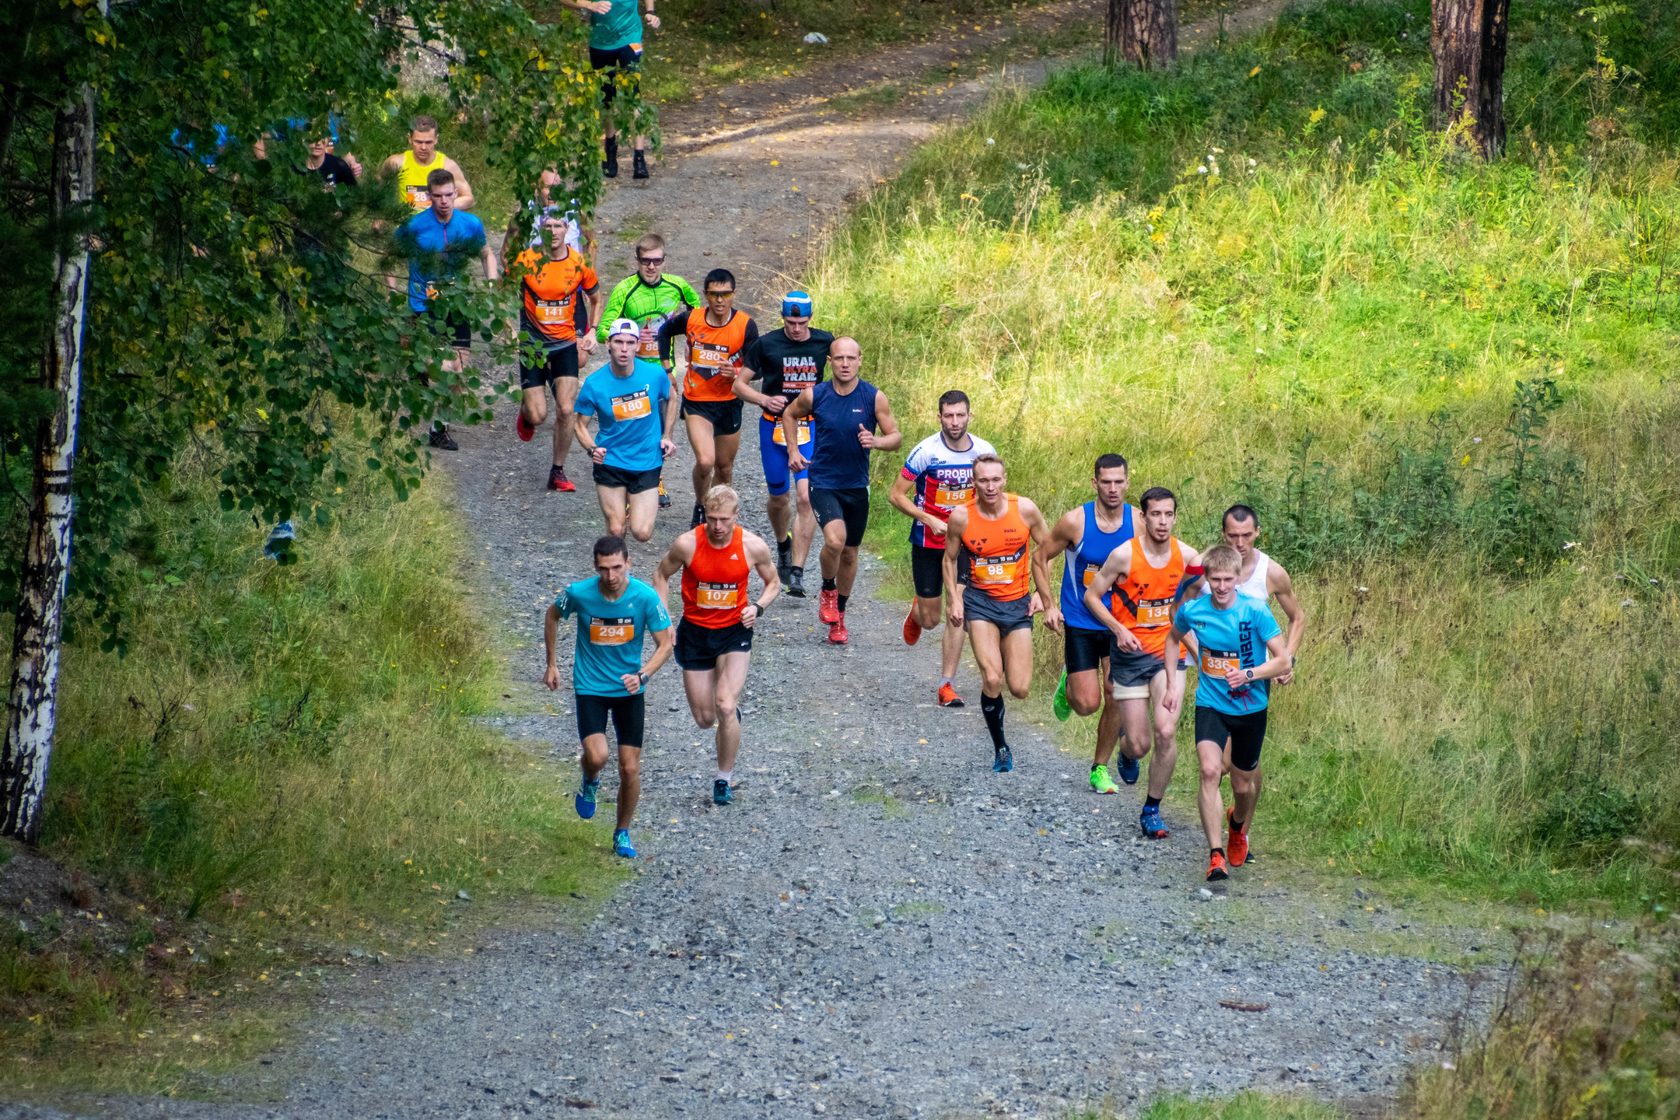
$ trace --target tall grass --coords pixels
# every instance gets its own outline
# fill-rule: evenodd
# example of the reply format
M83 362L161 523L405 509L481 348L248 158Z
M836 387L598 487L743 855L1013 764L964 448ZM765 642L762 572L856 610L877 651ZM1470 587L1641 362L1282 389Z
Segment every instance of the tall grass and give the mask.
M1311 620L1298 683L1278 693L1262 822L1277 850L1346 869L1546 904L1599 899L1634 908L1674 894L1680 811L1672 733L1680 702L1665 652L1680 636L1680 606L1671 589L1680 561L1680 391L1671 375L1680 332L1679 162L1652 142L1674 136L1675 84L1611 82L1590 48L1664 58L1680 38L1653 3L1614 18L1624 39L1603 43L1573 9L1543 4L1513 27L1512 91L1553 90L1554 99L1514 97L1511 159L1480 167L1422 123L1428 76L1419 4L1373 2L1297 8L1273 31L1164 76L1072 69L1035 94L1016 93L929 149L834 239L814 278L827 317L857 326L873 371L917 433L929 429L938 393L960 386L976 397L976 429L1001 446L1015 486L1055 512L1089 498L1088 465L1101 450L1131 458L1135 492L1159 482L1181 495L1180 535L1205 546L1226 504L1245 499L1261 510L1265 546L1293 569ZM1048 639L1039 651L1047 671L1058 658Z
M346 957L450 949L450 932L533 896L595 893L619 878L599 840L574 820L558 774L473 720L494 706L502 677L465 578L466 536L448 506L447 483L435 477L402 503L371 479L345 497L336 523L302 527L303 562L282 566L259 555L267 527L219 510L197 463L183 462L174 491L158 495L125 578L133 581L127 656L120 659L75 641L69 645L43 852L116 890L111 917L134 931L128 952L64 939L50 923L0 947L0 1079L18 1086L63 1078L156 1088L178 1085L184 1071L225 1058L253 1028L281 1015L269 993L299 982L306 966Z

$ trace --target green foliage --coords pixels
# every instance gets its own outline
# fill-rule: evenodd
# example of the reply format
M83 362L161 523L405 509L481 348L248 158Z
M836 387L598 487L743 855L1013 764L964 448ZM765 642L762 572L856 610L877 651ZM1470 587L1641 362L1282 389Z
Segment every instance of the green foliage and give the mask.
M1344 1115L1339 1109L1308 1099L1252 1092L1244 1092L1231 1097L1215 1100L1207 1100L1178 1095L1158 1098L1141 1111L1137 1120L1340 1120Z
M244 1054L276 1016L273 996L303 988L324 962L447 950L451 932L492 917L504 922L526 898L595 893L619 876L601 833L576 822L556 771L487 730L478 719L495 701L506 670L492 657L463 575L470 547L438 484L429 481L399 503L378 480L365 477L339 497L344 515L329 526L301 528L306 561L285 567L260 557L266 526L216 508L212 456L205 453L170 474L170 498L153 497L142 506L140 532L150 543L145 576L137 576L128 658L73 646L67 653L61 727L41 851L145 908L111 915L143 941L155 936L169 955L68 942L43 925L0 951L0 1078L10 1084L64 1078L85 1084L96 1064L103 1083L168 1087L189 1070ZM189 1031L204 1031L210 1041L193 1046Z
M1518 896L1542 906L1604 900L1624 910L1675 897L1680 805L1664 735L1680 716L1664 653L1680 639L1680 384L1671 375L1680 311L1671 215L1680 211L1680 164L1659 147L1678 91L1648 78L1616 92L1626 130L1600 143L1589 134L1591 52L1543 54L1541 44L1592 44L1580 16L1547 4L1514 26L1513 89L1564 80L1542 114L1511 112L1513 157L1489 166L1464 161L1425 128L1421 4L1368 3L1294 8L1276 31L1190 60L1178 75L1065 71L1039 93L1003 95L973 124L936 141L835 237L813 280L826 316L857 326L871 377L889 391L911 437L930 429L939 392L961 386L975 398L975 430L1000 446L1016 488L1054 515L1090 498L1086 464L1110 449L1131 459L1133 493L1164 483L1181 495L1180 536L1205 547L1228 503L1246 500L1261 512L1262 545L1290 567L1310 620L1298 683L1278 690L1267 752L1266 827L1295 858L1464 894ZM1642 3L1608 47L1649 67L1680 35ZM1558 801L1560 788L1593 782L1636 801L1636 816L1612 793ZM904 523L883 510L877 541L901 551ZM1049 671L1060 646L1041 641L1040 666ZM1176 811L1195 812L1181 782Z
M390 228L408 213L372 176L384 152L368 156L362 187L325 192L317 178L297 173L309 138L341 119L341 150L357 146L358 135L389 138L412 107L438 108L446 134L456 121L494 120L466 173L524 187L555 166L587 207L599 194L597 83L587 69L579 27L537 24L515 0L463 5L407 0L372 11L349 0L314 0L282 4L120 4L105 21L93 5L14 4L0 19L0 37L17 48L16 84L1 117L0 177L9 193L0 228L0 247L13 267L14 309L0 335L0 463L15 496L29 489L28 458L50 398L35 380L48 321L47 250L82 231L94 242L83 366L73 592L112 613L127 589L110 578L147 494L167 485L176 456L191 445L216 452L221 506L276 520L299 515L325 521L351 475L373 470L401 497L416 485L427 464L412 435L440 414L466 423L482 417L494 390L470 370L458 376L441 369L450 352L415 325L405 297L387 287L384 273L406 269L391 257ZM48 230L44 183L52 159L52 109L84 79L96 89L98 138L96 205L69 230ZM467 316L484 343L501 332L513 304L512 294L468 284L446 287L436 307ZM0 612L14 603L22 499L0 516ZM448 69L442 90L411 97L399 66L405 50ZM505 214L483 213L492 232Z

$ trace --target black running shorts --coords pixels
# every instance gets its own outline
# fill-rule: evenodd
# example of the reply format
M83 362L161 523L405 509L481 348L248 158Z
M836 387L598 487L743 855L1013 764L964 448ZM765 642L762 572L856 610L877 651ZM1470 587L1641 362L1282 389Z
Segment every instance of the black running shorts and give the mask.
M1208 742L1222 746L1229 740L1231 747L1231 766L1238 771L1251 772L1259 766L1260 756L1267 725L1267 709L1263 708L1254 712L1237 715L1228 714L1209 707L1198 705L1195 709L1195 738L1197 743Z
M579 353L575 342L545 350L536 365L528 365L522 356L520 363L520 386L525 390L548 386L558 379L567 377L575 379L579 377Z
M678 622L674 653L680 668L686 671L704 672L714 670L720 657L732 652L751 652L753 631L738 623L727 627L711 628L695 625L685 618Z
M811 505L819 526L824 526L833 521L843 521L845 528L845 546L854 548L862 544L867 526L869 508L869 492L867 488L823 489L812 487L810 491Z
M605 104L610 105L616 97L619 71L638 71L643 52L628 44L617 48L605 50L590 47L589 52L591 67L597 71L607 71L601 78L602 98Z
M624 489L630 495L658 488L661 472L660 468L643 471L630 471L602 464L595 464L592 469L593 480L598 487Z
M640 749L644 741L645 715L645 693L632 696L607 697L581 694L576 695L576 717L580 740L605 733L610 715L620 748Z
M934 548L912 544L911 553L913 582L916 596L925 599L938 599L942 597L944 586L944 570L943 566L945 551L944 547Z
M743 402L739 400L727 401L698 401L683 397L682 409L685 416L703 418L712 425L714 438L735 435L741 431L743 420Z
M963 589L963 607L966 625L974 621L983 621L996 625L1001 635L1007 635L1015 630L1032 627L1031 598L1030 593L1014 600L1002 601L970 586Z
M1067 674L1073 674L1100 669L1102 661L1109 657L1112 636L1106 629L1095 630L1064 624L1064 663Z

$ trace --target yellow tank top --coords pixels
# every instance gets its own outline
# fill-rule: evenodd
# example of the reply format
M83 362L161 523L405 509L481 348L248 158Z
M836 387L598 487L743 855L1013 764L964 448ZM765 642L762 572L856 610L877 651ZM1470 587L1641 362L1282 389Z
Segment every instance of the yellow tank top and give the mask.
M445 167L447 158L441 151L434 151L433 162L423 165L416 161L411 150L404 150L397 182L399 195L416 213L425 210L430 206L426 179L432 171Z

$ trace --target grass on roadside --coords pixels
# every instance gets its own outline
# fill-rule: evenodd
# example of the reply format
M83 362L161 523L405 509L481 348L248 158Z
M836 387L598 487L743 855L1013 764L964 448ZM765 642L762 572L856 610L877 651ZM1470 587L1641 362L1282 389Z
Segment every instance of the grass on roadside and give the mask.
M937 141L836 237L813 279L829 320L856 325L874 374L915 437L930 429L937 394L958 385L976 397L976 430L1001 446L1015 487L1055 514L1088 498L1088 463L1112 448L1133 460L1133 494L1161 482L1181 495L1181 535L1206 546L1227 503L1245 499L1261 510L1265 546L1293 569L1311 620L1299 683L1277 694L1262 822L1272 848L1326 868L1546 908L1602 902L1624 912L1671 906L1680 889L1680 789L1669 777L1680 698L1664 654L1680 637L1680 386L1670 374L1680 319L1680 163L1663 149L1680 118L1675 26L1650 2L1596 23L1557 3L1531 6L1513 22L1511 158L1488 167L1467 162L1423 124L1429 72L1425 5L1377 1L1296 8L1273 30L1160 76L1077 68L1054 76L1041 92L1004 96L976 122ZM901 551L904 522L883 508L876 541ZM1600 54L1642 68L1640 87L1604 74ZM1175 811L1193 819L1190 782L1180 777ZM1060 645L1044 639L1040 651L1046 685Z
M197 1076L259 1046L324 969L390 954L457 952L467 928L530 896L595 896L620 878L600 834L575 821L556 769L507 744L473 719L496 706L502 672L489 653L463 572L468 545L437 477L400 504L374 481L360 483L333 524L302 526L303 561L283 567L258 555L267 528L221 511L188 462L172 492L158 495L132 573L138 588L125 660L73 642L67 650L59 737L42 851L112 889L111 929L127 929L119 945L66 931L53 917L0 944L0 1079L13 1089L61 1083L120 1089L192 1090Z

